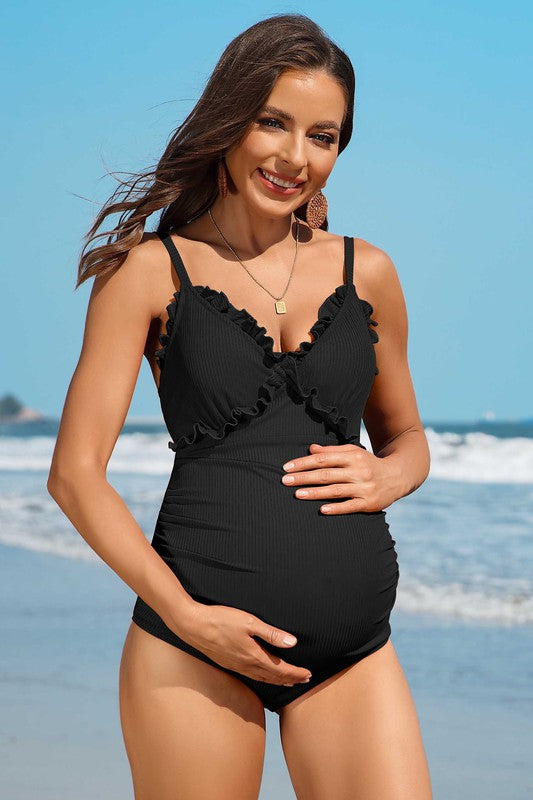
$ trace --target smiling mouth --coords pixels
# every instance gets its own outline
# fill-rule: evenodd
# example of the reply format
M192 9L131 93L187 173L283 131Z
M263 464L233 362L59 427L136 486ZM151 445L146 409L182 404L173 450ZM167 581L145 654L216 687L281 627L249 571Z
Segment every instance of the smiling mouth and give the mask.
M290 189L295 189L303 185L304 182L298 182L283 180L268 172L259 167L258 169L264 178L275 185L281 188Z

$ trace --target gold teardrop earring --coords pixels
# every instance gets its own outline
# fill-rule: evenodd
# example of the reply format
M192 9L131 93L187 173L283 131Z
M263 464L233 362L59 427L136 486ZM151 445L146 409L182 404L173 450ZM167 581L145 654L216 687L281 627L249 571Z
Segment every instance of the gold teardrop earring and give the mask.
M218 186L218 191L221 197L225 198L228 194L227 171L225 164L224 158L222 156L218 162L217 168Z
M319 191L308 200L306 211L306 221L310 228L320 228L326 219L328 208L327 199L320 189Z

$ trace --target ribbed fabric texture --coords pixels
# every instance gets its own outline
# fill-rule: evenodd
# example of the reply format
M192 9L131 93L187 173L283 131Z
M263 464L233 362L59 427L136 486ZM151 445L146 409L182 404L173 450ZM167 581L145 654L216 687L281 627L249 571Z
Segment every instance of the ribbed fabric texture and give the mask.
M281 483L283 462L307 454L311 442L325 444L360 443L361 417L377 371L374 344L378 341L370 303L358 297L353 281L353 239L344 236L346 281L323 302L311 331L313 340L290 352L273 351L273 341L246 309L236 309L225 294L205 286L193 286L171 236L162 237L180 279L180 290L168 307L169 319L157 355L161 369L159 393L164 418L172 439L168 444L175 452L174 465L156 523L152 544L193 598L202 603L238 607L299 637L297 646L287 649L260 644L289 662L312 670L311 682L288 687L256 681L221 666L176 636L143 600L137 597L132 618L142 628L204 661L233 674L256 692L267 709L274 711L327 678L384 645L390 636L389 616L395 601L399 572L396 553L384 511L327 516L318 510L325 501L297 500L294 488Z

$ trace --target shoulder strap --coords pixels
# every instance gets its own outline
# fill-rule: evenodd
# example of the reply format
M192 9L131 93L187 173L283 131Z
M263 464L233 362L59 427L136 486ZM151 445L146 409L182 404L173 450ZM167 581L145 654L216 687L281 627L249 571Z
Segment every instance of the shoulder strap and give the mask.
M190 286L191 282L185 266L180 254L174 242L169 234L163 234L157 233L159 237L169 253L171 261L179 278L181 288L185 285Z
M353 284L354 251L354 241L352 237L348 236L344 236L344 260L346 275L346 281L347 285Z

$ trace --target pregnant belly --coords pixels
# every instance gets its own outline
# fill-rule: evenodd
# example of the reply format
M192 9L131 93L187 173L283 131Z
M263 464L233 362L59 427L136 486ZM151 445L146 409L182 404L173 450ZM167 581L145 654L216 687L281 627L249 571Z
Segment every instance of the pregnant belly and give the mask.
M311 658L316 667L322 657L342 656L382 634L395 601L399 573L396 552L384 511L327 516L319 510L324 501L296 499L293 489L281 483L283 472L279 467L257 462L210 458L185 462L175 469L160 510L152 544L175 573L187 592L198 602L233 606L249 612L268 623L289 631L298 637L298 644L283 654L284 660L300 663ZM280 651L261 640L261 644L279 655Z

